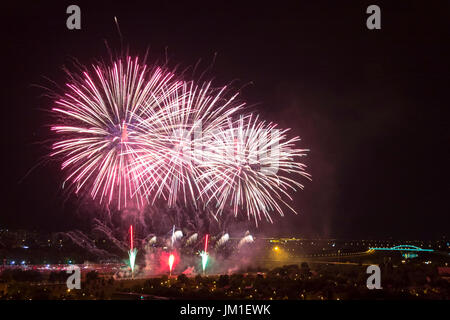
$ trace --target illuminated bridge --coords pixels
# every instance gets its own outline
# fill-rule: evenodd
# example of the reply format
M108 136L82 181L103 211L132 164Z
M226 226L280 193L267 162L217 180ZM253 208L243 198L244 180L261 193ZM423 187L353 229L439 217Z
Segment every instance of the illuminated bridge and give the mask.
M419 247L410 245L401 245L397 246L389 248L373 247L369 248L369 250L374 250L393 251L405 251L424 252L432 252L435 250L431 249L423 249Z

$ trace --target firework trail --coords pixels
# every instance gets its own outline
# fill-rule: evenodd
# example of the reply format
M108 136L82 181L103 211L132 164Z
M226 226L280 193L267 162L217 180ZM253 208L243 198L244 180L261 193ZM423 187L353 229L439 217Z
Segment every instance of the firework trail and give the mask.
M171 242L171 248L173 248L175 241L181 239L183 236L183 234L181 230L176 230L175 232L175 224L172 229Z
M165 251L162 249L158 252L159 258L159 265L155 266L156 267L155 271L159 273L169 271L169 275L172 275L171 274L180 260L179 254L176 250L169 252Z
M130 225L130 241L129 260L129 264L132 272L132 276L133 276L135 267L135 261L137 254L137 250L134 246L133 229L133 227L134 226Z
M106 258L110 258L114 257L114 255L107 251L96 247L93 240L91 239L82 232L80 231L71 231L66 233L62 233L60 234L70 239L73 243L87 251L93 254L94 256Z
M207 252L208 244L208 240L209 236L207 233L205 236L205 247L204 251Z
M230 234L226 233L217 241L215 248L217 249L225 244L229 239L229 235Z
M103 222L96 218L94 221L95 227L94 225L94 230L100 232L106 236L119 250L123 252L127 252L128 250L126 242L120 240L115 237L110 227L109 227Z
M148 243L150 245L156 244L157 240L157 237L156 236L152 236Z
M193 244L197 241L198 237L198 233L193 233L186 241L186 246L189 246Z
M173 265L175 258L173 254L170 254L168 261L169 267L169 274L171 275L173 267Z
M172 229L171 244L172 249L174 244L175 238L175 226L174 224Z
M130 225L130 250L132 251L134 247L133 231L133 227L134 226Z
M245 235L239 242L237 248L239 249L245 244L251 243L254 242L254 239L252 235L247 231Z
M208 254L207 250L208 246L208 240L209 236L207 233L205 236L205 244L204 251L201 252L200 255L202 259L202 268L204 274L207 265L208 259Z

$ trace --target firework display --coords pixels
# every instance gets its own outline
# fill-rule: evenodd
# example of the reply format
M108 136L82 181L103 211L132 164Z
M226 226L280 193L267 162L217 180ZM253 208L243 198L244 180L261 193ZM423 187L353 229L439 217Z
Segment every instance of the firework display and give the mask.
M62 158L62 168L67 174L63 186L69 182L77 194L84 190L100 203L115 204L119 210L135 204L141 208L148 202L155 203L156 199L164 199L170 207L180 202L192 205L196 208L207 208L218 219L225 214L231 213L236 217L240 212L256 222L262 219L272 222L271 212L277 212L282 216L284 207L295 212L288 202L292 200L290 192L304 187L294 176L311 177L305 171L306 166L298 161L308 150L294 147L299 137L287 138L287 130L279 130L276 125L259 120L258 116L243 114L244 103L237 100L238 93L230 93L227 88L212 88L211 82L198 85L193 81L184 81L165 68L140 64L136 57L116 60L111 66L103 64L95 65L92 71L86 70L81 75L69 73L66 93L60 95L53 110L58 117L58 124L51 127L58 134L58 141L54 143L51 156ZM173 233L172 244L176 240Z
M258 116L244 113L245 103L238 99L238 92L225 87L214 88L211 82L197 83L191 80L186 81L165 67L147 65L130 56L117 59L110 64L101 63L82 69L81 74L69 72L65 92L59 95L53 110L57 123L50 128L58 135L51 156L62 160L62 170L67 174L62 187L68 185L77 194L87 194L98 203L126 213L137 208L138 216L150 208L162 212L161 201L181 214L173 223L168 241L159 245L170 247L165 265L171 275L174 267L176 247L195 247L201 225L209 225L209 216L219 223L227 223L229 217L245 216L257 225L262 218L272 223L272 211L282 215L285 208L296 212L288 202L292 200L290 193L304 187L295 177L311 178L298 158L305 156L307 150L297 148L298 137L289 138L286 130L280 129L274 124L260 120ZM181 229L176 230L175 224L184 227L193 211L194 221L207 219L202 223L194 223L190 236L182 243L176 244L184 236ZM134 246L134 229L130 224L129 267L134 278L137 250ZM202 269L204 274L209 259L208 246L209 234L205 234L204 251L200 252ZM224 229L220 238L215 240L215 249L225 249L230 236ZM158 245L158 240L153 233L144 245L150 248ZM244 244L253 242L253 237L247 233L237 246L238 251ZM97 229L105 234L111 234L104 223L100 223ZM118 247L123 247L115 237Z

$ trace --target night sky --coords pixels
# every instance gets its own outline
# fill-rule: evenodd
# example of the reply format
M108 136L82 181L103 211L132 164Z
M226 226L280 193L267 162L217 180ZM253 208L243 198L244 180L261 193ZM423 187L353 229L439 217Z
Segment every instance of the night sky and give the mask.
M449 159L449 29L450 6L448 1L299 1L291 2L225 2L219 5L213 1L202 3L163 1L109 1L92 3L79 1L29 2L19 1L3 5L1 16L2 48L2 106L1 145L2 207L0 211L0 227L58 231L84 227L87 221L77 200L64 194L60 189L63 176L57 163L44 162L33 169L45 156L49 149L51 116L47 112L53 105L40 86L51 86L47 79L64 84L63 68L74 58L87 65L99 58L109 58L104 39L113 50L120 50L120 41L113 17L118 16L124 44L135 54L143 55L149 46L150 60L169 58L169 64L189 67L201 59L201 68L207 69L218 53L209 75L218 87L233 82L234 88L242 88L241 97L266 120L277 122L303 138L299 146L311 149L305 161L313 178L312 183L305 180L306 190L296 193L294 206L301 214L297 216L289 213L283 218L277 218L274 225L263 224L261 231L268 235L295 235L311 237L433 239L449 235L449 177L447 168ZM380 5L382 14L382 30L366 29L366 7L371 4ZM66 29L66 7L74 3L81 7L82 30Z

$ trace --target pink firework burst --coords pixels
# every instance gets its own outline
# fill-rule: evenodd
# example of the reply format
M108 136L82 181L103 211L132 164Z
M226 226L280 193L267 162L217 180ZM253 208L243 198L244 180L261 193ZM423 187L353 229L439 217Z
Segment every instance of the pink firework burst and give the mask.
M139 172L132 170L136 151L139 146L136 142L139 136L147 132L146 118L152 113L160 116L161 103L180 86L180 82L174 80L174 74L156 66L151 68L128 56L126 60L119 59L110 66L96 65L79 76L69 73L70 81L67 85L67 90L56 102L53 111L58 117L57 123L50 128L58 134L60 140L53 144L52 156L62 157L62 169L68 173L63 185L69 182L77 193L86 188L92 197L102 203L115 203L119 209L128 205L131 200L141 207L145 200L145 195L139 191L140 179Z

